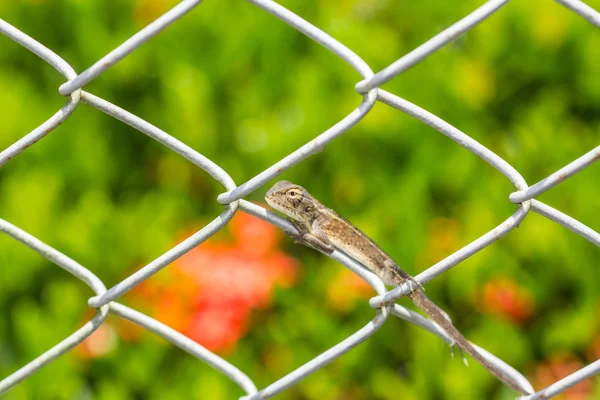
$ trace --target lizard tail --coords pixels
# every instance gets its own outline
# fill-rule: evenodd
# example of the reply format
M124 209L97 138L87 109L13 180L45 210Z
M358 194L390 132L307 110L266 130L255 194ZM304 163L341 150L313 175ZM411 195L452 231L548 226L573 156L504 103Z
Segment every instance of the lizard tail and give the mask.
M452 338L459 349L464 351L470 355L493 375L506 385L522 394L526 395L529 394L523 390L515 381L485 359L461 333L456 329L447 313L441 309L424 294L420 290L416 290L407 296L420 308Z

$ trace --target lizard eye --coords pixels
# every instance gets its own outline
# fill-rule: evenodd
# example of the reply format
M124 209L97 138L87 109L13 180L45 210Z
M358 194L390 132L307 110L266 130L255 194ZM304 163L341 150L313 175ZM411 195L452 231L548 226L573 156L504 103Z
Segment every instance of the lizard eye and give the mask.
M287 192L289 193L287 193L289 197L293 198L297 197L298 193L293 189L291 190Z

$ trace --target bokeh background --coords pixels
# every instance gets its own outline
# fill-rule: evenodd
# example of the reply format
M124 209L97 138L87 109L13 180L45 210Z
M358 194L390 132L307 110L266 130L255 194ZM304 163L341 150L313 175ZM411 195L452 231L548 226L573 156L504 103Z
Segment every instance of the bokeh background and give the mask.
M168 132L223 167L239 185L337 122L361 102L353 87L360 77L344 62L287 25L245 1L206 1L85 88ZM206 224L223 210L215 199L224 189L202 170L132 128L82 104L66 122L0 170L0 216L82 263L111 287ZM512 2L464 36L383 87L427 109L475 138L514 166L531 185L598 145L600 130L600 30L551 0ZM373 291L340 265L283 237L279 230L240 212L226 229L125 296L120 300L176 328L238 366L263 388L355 332L374 316L367 302ZM301 184L372 236L412 275L421 272L499 224L516 210L507 198L514 188L498 171L431 128L382 104L377 104L364 121L281 177ZM593 244L541 216L530 214L520 227L427 285L427 295L447 310L464 335L521 370L538 390L600 357L600 288L598 250ZM111 315L96 335L5 394L6 399L234 399L243 392L224 376L165 341ZM468 368L436 337L401 320L392 319L370 340L276 397L282 399L513 399L516 393L504 388L473 360ZM0 236L0 377L8 375L74 331L93 313L85 304L92 292L75 278L7 236ZM336 2L289 0L281 3L355 50L376 72L480 6L483 2L359 0ZM0 16L62 56L80 72L174 5L173 0L24 0L0 2ZM56 90L64 79L44 62L6 37L0 37L0 147L4 149L51 116L65 101ZM599 168L596 164L541 196L540 200L599 230ZM559 398L576 400L600 398L600 381L596 376ZM246 198L262 204L267 186ZM600 10L599 0L587 2Z

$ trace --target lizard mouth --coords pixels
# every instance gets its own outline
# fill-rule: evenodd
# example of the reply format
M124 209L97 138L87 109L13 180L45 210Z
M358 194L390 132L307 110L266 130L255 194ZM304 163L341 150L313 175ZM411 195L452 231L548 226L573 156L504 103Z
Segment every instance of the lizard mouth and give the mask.
M277 210L279 210L278 204L275 200L268 196L266 196L265 199L268 205L273 208Z

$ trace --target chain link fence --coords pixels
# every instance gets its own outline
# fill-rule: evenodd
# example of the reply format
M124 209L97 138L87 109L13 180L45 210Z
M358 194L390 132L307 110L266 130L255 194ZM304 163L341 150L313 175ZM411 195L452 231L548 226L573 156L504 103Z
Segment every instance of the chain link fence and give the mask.
M159 128L119 107L82 89L86 85L163 30L199 5L200 0L184 0L116 48L85 71L79 74L57 54L10 24L0 20L0 32L40 57L66 78L67 82L60 86L59 92L67 98L63 107L44 123L0 153L0 167L37 142L63 122L83 103L131 126L189 160L223 185L225 191L216 200L225 207L224 211L205 227L119 283L108 289L102 281L88 269L9 222L0 219L0 230L29 247L84 282L97 294L88 301L89 306L98 310L92 319L58 344L0 382L0 394L6 391L74 347L98 329L110 313L120 316L153 332L224 374L243 389L246 400L269 398L291 386L350 350L376 333L391 315L404 319L435 334L448 343L453 342L444 331L435 324L418 314L393 303L409 291L406 285L387 291L381 281L345 254L337 251L330 256L367 280L378 294L369 301L376 315L361 329L340 343L265 388L258 390L250 377L236 367L180 333L149 317L117 302L118 298L222 229L237 211L246 212L288 231L295 229L289 222L261 207L245 201L243 197L261 188L266 183L311 155L361 121L378 101L420 120L454 141L488 163L504 175L516 187L509 199L517 208L504 222L415 277L423 285L489 245L515 228L532 212L543 215L600 247L600 234L573 218L535 199L600 158L600 145L549 176L529 186L519 172L503 159L472 138L433 114L379 87L402 73L471 29L507 4L509 0L491 0L461 20L382 70L376 73L356 54L343 44L284 7L270 0L249 0L253 4L289 25L335 54L354 68L362 77L355 90L364 98L360 105L339 122L298 149L245 183L237 185L227 173L214 162ZM526 394L520 400L549 398L600 372L600 359L537 392L523 375L495 356L477 347L484 357L515 380ZM600 13L578 0L555 0L595 26L600 28Z

